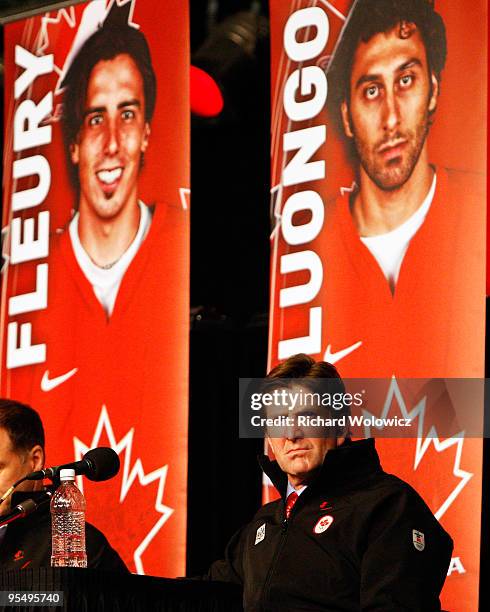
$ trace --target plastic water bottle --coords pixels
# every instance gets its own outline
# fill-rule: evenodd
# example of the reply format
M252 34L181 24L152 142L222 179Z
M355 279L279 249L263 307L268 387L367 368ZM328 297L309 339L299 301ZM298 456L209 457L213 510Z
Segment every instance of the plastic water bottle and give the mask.
M85 544L85 515L86 503L82 493L75 484L75 471L71 469L62 469L60 473L61 484L53 495L50 503L52 523L52 546L51 567L87 567L87 560Z

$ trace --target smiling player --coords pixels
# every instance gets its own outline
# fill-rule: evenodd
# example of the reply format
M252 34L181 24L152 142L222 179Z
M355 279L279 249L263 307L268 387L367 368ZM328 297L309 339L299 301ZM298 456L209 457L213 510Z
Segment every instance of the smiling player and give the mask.
M156 82L147 43L142 33L131 27L114 27L106 24L87 40L75 58L64 81L66 88L64 103L64 130L65 144L73 169L72 176L78 192L78 206L69 228L73 250L80 267L91 284L98 299L109 317L112 313L121 280L149 230L152 218L152 210L138 199L138 178L150 137L150 124L155 106Z
M51 188L44 204L50 215L48 250L45 257L47 299L42 309L18 314L19 325L30 324L32 345L41 345L44 359L2 371L2 396L37 406L50 442L46 449L54 465L77 459L88 448L106 444L127 457L130 473L114 479L102 488L83 483L89 519L108 535L132 572L174 575L183 573L186 529L187 414L189 315L189 203L182 197L188 180L188 101L187 10L182 4L169 7L143 0L128 2L88 2L58 14L61 19L49 23L49 36L42 38L46 14L28 18L13 34L9 44L25 46L32 55L52 56L53 73L39 75L28 96L37 102L49 91L54 97L53 112L43 122L52 133L52 146L45 149L52 171ZM30 291L37 264L26 265L21 274L11 267L12 295ZM132 480L133 468L160 480ZM19 72L12 63L12 78ZM168 27L162 37L162 22ZM108 504L115 510L107 514Z

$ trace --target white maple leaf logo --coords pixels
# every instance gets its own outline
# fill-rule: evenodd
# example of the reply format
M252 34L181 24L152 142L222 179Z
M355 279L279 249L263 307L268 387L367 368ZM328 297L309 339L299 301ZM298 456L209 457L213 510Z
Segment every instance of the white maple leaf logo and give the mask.
M87 451L98 446L101 440L106 439L103 435L107 436L111 448L121 457L124 451L124 459L122 463L122 478L119 499L119 503L123 503L136 479L140 486L144 487L158 480L158 488L154 506L155 511L161 515L156 522L137 545L134 550L133 557L137 573L145 574L142 558L143 554L162 527L175 510L163 503L166 477L168 472L168 464L146 474L141 461L138 457L131 466L133 440L135 431L133 427L118 441L115 435L106 406L103 404L92 440L88 444L76 437L73 438L74 444L75 460L80 460ZM79 476L76 481L79 487L83 492L83 478Z
M428 433L424 437L424 422L426 415L427 401L426 395L409 411L395 376L393 376L380 414L375 415L364 408L362 412L365 419L373 417L384 419L390 414L392 408L396 403L403 418L412 420L412 423L417 422L416 446L413 469L416 471L427 451L432 445L437 453L442 453L452 446L456 447L453 469L453 476L459 481L441 505L434 513L438 520L443 516L472 477L473 474L462 469L461 464L465 433L461 431L448 438L441 440L435 426L430 427ZM364 435L369 438L373 429L383 430L384 425L377 426L364 426Z

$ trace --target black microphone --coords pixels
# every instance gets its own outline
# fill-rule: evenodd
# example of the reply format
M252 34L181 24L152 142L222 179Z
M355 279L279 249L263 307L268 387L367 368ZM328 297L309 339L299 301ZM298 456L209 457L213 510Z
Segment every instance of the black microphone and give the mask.
M23 480L41 480L47 478L52 480L58 478L60 473L61 469L73 469L77 475L85 475L89 480L96 481L104 481L113 477L118 473L120 466L120 462L118 454L111 448L105 447L100 447L88 451L84 456L82 460L36 471L27 475Z
M0 526L6 525L18 519L23 518L34 512L40 507L50 502L52 494L50 491L46 491L35 499L28 499L20 503L9 513L0 517Z

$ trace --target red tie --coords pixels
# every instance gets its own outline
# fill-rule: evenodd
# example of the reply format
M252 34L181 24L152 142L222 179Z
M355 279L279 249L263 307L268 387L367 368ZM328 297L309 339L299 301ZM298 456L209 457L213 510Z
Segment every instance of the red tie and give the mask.
M286 506L285 511L286 515L286 519L289 519L292 509L296 502L298 498L298 494L295 492L291 492L293 493L290 493L286 501Z

